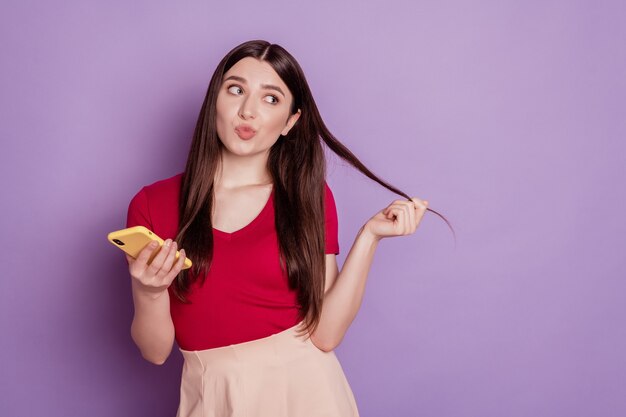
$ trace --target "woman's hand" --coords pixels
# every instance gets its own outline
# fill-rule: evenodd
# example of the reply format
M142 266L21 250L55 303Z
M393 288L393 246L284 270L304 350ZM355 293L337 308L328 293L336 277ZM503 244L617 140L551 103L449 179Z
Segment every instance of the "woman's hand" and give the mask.
M174 264L177 248L177 243L167 238L162 248L149 265L147 263L154 252L158 250L158 243L154 240L144 248L135 259L126 254L129 265L129 271L132 278L134 288L142 293L152 296L152 298L157 298L166 291L183 267L185 259L185 254L184 249L181 249L179 259Z
M408 235L415 232L426 210L428 203L426 200L421 200L413 196L412 201L404 200L396 200L384 209L371 218L364 226L364 230L368 232L377 240L388 237Z

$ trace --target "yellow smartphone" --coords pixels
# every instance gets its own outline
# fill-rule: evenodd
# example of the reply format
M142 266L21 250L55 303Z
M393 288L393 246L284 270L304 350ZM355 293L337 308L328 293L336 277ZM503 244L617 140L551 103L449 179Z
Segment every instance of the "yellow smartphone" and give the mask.
M135 226L128 228L119 230L112 232L107 235L108 240L115 246L121 249L129 255L136 259L139 254L152 240L157 240L160 249L163 246L164 242L161 238L144 226ZM192 265L192 261L187 257L184 262L183 269L189 269ZM154 258L161 250L157 250L148 260L148 264L150 264ZM178 259L180 254L178 250L176 253L176 259Z

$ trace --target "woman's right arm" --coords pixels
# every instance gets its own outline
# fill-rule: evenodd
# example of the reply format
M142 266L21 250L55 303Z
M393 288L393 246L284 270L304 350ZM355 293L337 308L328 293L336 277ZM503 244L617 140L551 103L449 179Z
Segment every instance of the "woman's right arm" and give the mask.
M174 326L171 318L169 294L167 289L179 273L183 266L185 258L184 250L180 251L179 259L174 264L177 247L176 243L168 239L162 249L149 265L147 262L154 251L159 248L155 241L142 250L136 260L127 255L131 277L134 308L134 315L131 327L131 336L146 360L155 364L163 364L171 352L174 341Z

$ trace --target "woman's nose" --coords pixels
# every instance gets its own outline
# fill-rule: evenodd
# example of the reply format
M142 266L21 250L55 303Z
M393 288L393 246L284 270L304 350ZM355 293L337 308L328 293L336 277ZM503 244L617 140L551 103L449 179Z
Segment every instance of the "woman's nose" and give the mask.
M256 114L256 110L253 105L252 100L248 96L242 103L239 112L240 117L244 119L254 118Z

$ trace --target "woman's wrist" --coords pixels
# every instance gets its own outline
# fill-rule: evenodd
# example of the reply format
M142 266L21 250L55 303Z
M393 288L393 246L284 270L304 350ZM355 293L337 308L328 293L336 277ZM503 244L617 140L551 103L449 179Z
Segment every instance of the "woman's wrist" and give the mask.
M368 243L373 245L377 245L381 238L373 233L369 228L367 223L363 226L362 226L357 235L357 239L362 240Z
M155 300L159 298L169 291L167 288L162 289L158 289L153 287L148 287L142 284L133 278L132 283L132 289L134 294L139 297L143 299Z

